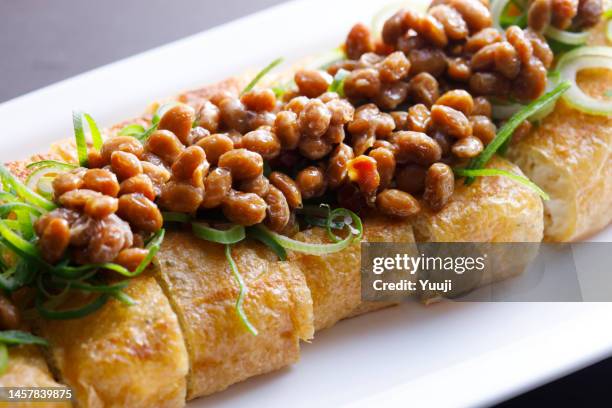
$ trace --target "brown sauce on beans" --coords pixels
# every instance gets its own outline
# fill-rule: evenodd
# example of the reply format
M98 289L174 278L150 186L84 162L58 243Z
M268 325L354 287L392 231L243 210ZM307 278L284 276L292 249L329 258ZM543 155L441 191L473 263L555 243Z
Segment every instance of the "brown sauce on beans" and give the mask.
M546 84L546 72L553 62L553 53L541 33L549 26L583 28L596 24L602 12L602 0L528 0L528 29L510 26L503 35L493 27L487 0L435 0L425 13L402 9L385 21L381 33L373 33L363 24L356 24L347 35L344 47L348 59L332 63L327 69L302 69L294 73L294 84L281 96L270 87L257 87L241 95L226 90L186 104L175 104L163 113L157 128L143 144L134 137L118 136L107 138L100 151L88 150L89 167L61 174L53 180L54 199L62 208L48 213L35 223L39 244L45 259L53 264L70 252L78 263L114 261L133 271L146 255L142 240L162 227L162 210L203 216L222 213L228 221L246 226L263 223L278 233L293 234L301 227L295 211L303 206L303 201L326 202L358 211L373 209L392 217L411 217L425 207L439 212L451 201L455 182L452 167L480 154L495 137L499 123L493 119L489 97L512 98L527 103L543 94ZM349 71L341 87L334 92L329 88L340 69ZM515 132L515 141L531 130L528 121Z

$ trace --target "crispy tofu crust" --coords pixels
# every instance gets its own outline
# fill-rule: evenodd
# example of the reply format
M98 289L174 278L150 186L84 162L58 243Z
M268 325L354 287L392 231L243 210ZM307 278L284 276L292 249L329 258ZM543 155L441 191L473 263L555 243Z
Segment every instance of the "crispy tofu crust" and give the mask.
M93 407L181 407L185 405L186 376L188 371L188 357L183 338L177 319L155 278L148 274L132 279L126 291L137 303L131 306L127 306L113 299L98 311L83 318L71 320L37 320L40 334L50 342L50 356L63 382L71 387L80 406ZM73 306L78 305L79 299L72 299Z
M152 274L133 279L127 293L140 302L137 306L126 307L113 300L95 314L73 321L39 321L41 332L50 342L51 358L63 381L73 387L81 404L87 406L183 406L185 400L219 391L238 381L294 363L299 359L299 341L312 338L314 331L329 327L342 319L385 307L391 303L361 303L360 276L360 244L353 244L342 252L321 256L293 253L288 262L279 262L271 252L257 243L244 242L234 246L232 253L249 290L243 308L260 334L255 337L246 331L235 312L238 289L220 245L201 241L184 232L168 232ZM504 178L480 178L469 189L459 182L451 204L439 214L426 211L414 219L401 221L378 217L366 217L364 221L365 240L412 243L416 240L449 241L539 241L542 235L542 206L538 197L530 190ZM246 83L244 78L233 78L201 89L180 94L177 99L195 106L219 90L237 93ZM74 144L70 139L54 144L45 157L76 162ZM300 233L295 238L310 242L329 242L324 229L314 228ZM519 172L516 167L501 159L495 159L491 166ZM12 163L11 170L21 176L27 174L22 163ZM129 122L147 124L150 113ZM105 136L116 134L121 125L105 130Z
M543 204L539 196L532 190L506 177L479 177L473 184L466 186L463 179L456 181L454 194L445 208L436 213L425 208L415 218L413 224L416 240L422 242L541 242L543 235ZM474 275L474 281L464 280L462 293L520 274L537 253L535 246L528 246L522 258L514 261L480 276ZM486 167L500 169L523 175L519 167L496 155ZM426 304L439 298L439 294L434 292L421 293L421 298ZM512 247L492 246L488 251L505 251L516 254Z
M244 310L250 321L260 333L256 336L247 331L237 315L235 306L239 290L224 253L224 246L200 240L188 233L180 232L168 232L157 260L158 278L180 319L190 355L190 374L188 378L188 399L213 393L252 376L272 371L296 362L299 358L299 341L312 338L313 332L312 302L310 292L303 275L295 265L275 260L275 256L263 246L253 242L243 242L232 247L232 255L243 278L248 291L244 301Z
M365 313L391 305L391 303L365 303L361 301L361 279L360 275L361 243L355 243L340 252L318 256L292 252L290 260L299 266L305 277L312 294L314 313L314 325L316 331L333 326L339 320ZM392 220L380 217L372 217L363 219L364 229L364 241L379 242L414 243L414 238L411 226L407 221ZM297 234L294 239L311 243L327 243L331 242L325 230L317 227L303 231Z
M509 150L508 157L520 166L525 173L551 196L551 200L545 203L545 240L555 242L574 241L594 233L607 226L612 219L612 116L596 116L582 113L560 101L551 115L547 116L532 133ZM608 70L594 69L580 72L578 76L578 82L585 92L595 95L601 95L612 87L612 72ZM606 23L601 23L591 34L589 42L592 46L605 44L604 28Z
M6 372L0 378L0 387L64 387L54 380L47 366L47 364L42 354L36 346L17 346L9 348L9 364ZM0 407L26 408L35 407L48 407L50 408L71 407L71 402L28 402L18 403L0 402Z
M543 235L543 206L540 197L532 190L506 177L478 177L473 184L466 186L463 179L456 180L454 193L448 204L440 212L433 212L425 206L412 222L417 242L540 242ZM509 171L520 175L524 175L517 166L500 157L494 157L486 167Z

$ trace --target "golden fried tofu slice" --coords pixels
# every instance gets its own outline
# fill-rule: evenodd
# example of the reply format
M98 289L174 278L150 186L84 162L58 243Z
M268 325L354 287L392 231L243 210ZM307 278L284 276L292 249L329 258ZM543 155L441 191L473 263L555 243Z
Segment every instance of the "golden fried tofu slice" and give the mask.
M541 242L543 234L543 206L540 197L531 189L515 181L503 176L478 177L474 183L468 186L463 179L456 180L454 193L446 206L439 212L430 211L424 204L422 210L412 221L417 242ZM495 156L486 167L509 171L521 176L525 176L517 166L502 158Z
M543 236L543 205L540 196L529 188L507 177L496 176L494 177L478 177L473 184L466 186L463 179L457 180L455 184L455 191L449 203L440 211L436 213L424 207L412 222L417 242L479 242L502 243L539 243ZM501 259L506 253L514 261L502 267L488 270L471 281L464 279L462 293L470 290L520 274L537 253L537 245L525 245L526 251L521 254L521 259L515 259L517 251L515 246L492 245L488 251L495 251L494 258ZM504 170L523 176L522 172L517 166L502 158L495 156L486 167ZM426 303L438 297L437 293L428 292L422 294L422 298Z
M325 255L312 255L294 252L289 259L298 266L304 274L312 295L314 312L314 321L315 331L330 327L342 319L371 311L391 305L391 303L377 302L371 302L365 303L361 301L361 277L360 273L361 251L361 243L354 243L342 251ZM364 241L379 242L414 243L414 238L411 226L407 221L403 221L380 217L368 217L363 219L364 231ZM312 243L331 243L325 229L316 227L299 233L293 238L297 240Z
M551 200L545 203L545 240L555 242L574 241L594 233L607 226L612 219L612 116L598 116L586 114L572 108L559 100L553 113L548 116L524 139L520 141L509 150L508 157L520 166L527 176L539 185L551 196ZM595 97L601 97L612 88L612 71L601 69L591 69L580 72L578 76L578 83L585 92ZM589 40L589 45L605 45L604 22L594 29Z
M40 350L35 346L17 346L9 348L9 364L6 372L0 378L0 387L64 387L54 380L49 370L46 362ZM47 407L51 408L70 407L71 402L44 402L22 402L18 403L10 402L0 402L0 407L26 408L35 407Z
M158 256L158 278L180 319L190 357L190 369L187 398L191 399L225 389L230 385L256 375L272 371L296 362L299 358L299 341L312 338L313 332L312 303L310 291L300 270L290 263L278 261L273 253L258 243L245 241L232 246L232 256L248 290L244 303L244 310L249 320L258 331L256 336L247 330L236 313L236 303L239 293L239 287L231 271L224 253L224 246L200 240L187 232L168 232Z
M181 407L185 405L186 377L188 370L188 357L178 320L164 294L153 276L143 275L131 280L125 292L137 302L130 307L112 298L98 311L83 318L70 320L51 320L41 319L37 321L40 333L50 343L49 350L51 359L63 382L72 388L80 406L93 407ZM72 307L79 305L76 296L71 302Z

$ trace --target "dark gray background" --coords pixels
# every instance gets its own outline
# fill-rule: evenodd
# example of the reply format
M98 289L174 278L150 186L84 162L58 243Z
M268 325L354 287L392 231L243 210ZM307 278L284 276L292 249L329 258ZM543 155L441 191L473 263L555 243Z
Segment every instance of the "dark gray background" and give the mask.
M207 29L280 3L287 0L113 0L0 0L0 102L100 66ZM612 371L612 360L609 359L575 374L516 398L499 406L505 408L532 406L544 406L551 403L558 407L598 401L602 403L610 400L608 389Z
M269 7L282 3L287 0L98 0L0 0L0 102L100 66L207 29Z

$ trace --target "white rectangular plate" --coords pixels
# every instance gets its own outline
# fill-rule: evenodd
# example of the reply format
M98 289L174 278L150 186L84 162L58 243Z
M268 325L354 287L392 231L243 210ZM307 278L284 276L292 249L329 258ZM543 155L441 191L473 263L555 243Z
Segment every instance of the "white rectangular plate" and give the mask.
M191 403L190 407L264 406L268 407L333 406L431 406L436 407L483 406L502 400L612 354L612 325L608 324L612 311L611 303L445 303L426 308L409 302L401 306L342 322L332 329L317 333L312 344L303 344L302 361L292 367L233 386L229 390ZM303 0L285 4L64 81L0 105L0 160L9 161L42 151L51 142L71 135L71 109L78 108L90 112L101 124L108 125L140 113L149 102L265 64L281 55L291 61L337 47L355 21L369 22L382 3L370 0ZM592 240L612 241L611 227Z

